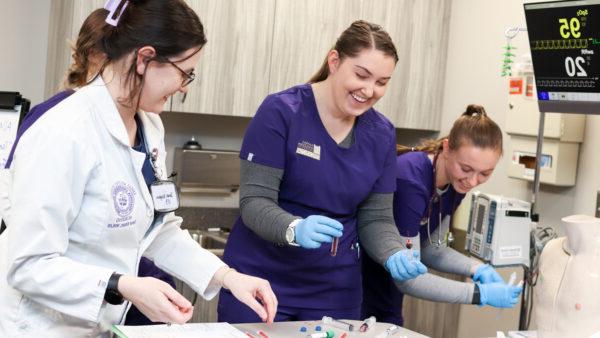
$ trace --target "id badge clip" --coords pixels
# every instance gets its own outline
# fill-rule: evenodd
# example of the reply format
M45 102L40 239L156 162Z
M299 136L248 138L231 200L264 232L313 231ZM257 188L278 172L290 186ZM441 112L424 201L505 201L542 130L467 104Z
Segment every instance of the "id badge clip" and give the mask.
M180 204L177 190L176 186L174 182L169 180L158 180L150 185L150 191L154 205L155 212L162 212L160 213L170 212L174 211L178 209Z

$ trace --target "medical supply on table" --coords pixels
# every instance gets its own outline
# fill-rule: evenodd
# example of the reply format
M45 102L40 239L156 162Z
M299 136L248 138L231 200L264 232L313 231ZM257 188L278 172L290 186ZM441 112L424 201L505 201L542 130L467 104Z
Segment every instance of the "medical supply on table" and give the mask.
M316 330L318 332L322 330L321 326L317 325L315 328L315 332Z
M331 256L334 257L336 256L339 242L339 238L338 237L334 237L332 243L330 253Z
M376 322L376 318L373 316L370 317L364 320L359 329L360 332L365 332L369 330Z
M400 327L396 325L393 325L386 329L386 331L381 333L376 336L376 338L386 338L391 336L394 335L400 331Z
M330 330L326 331L328 332L320 332L311 334L306 337L313 338L330 338L335 337L335 335L334 331Z
M324 324L334 326L350 332L354 331L354 325L340 320L338 320L328 316L323 316L322 320Z
M256 333L257 334L261 337L264 338L268 338L268 336L264 331L260 330L256 331Z
M304 326L303 326L300 328L300 332L307 332L307 328Z
M253 335L248 332L245 332L246 335L250 338L255 338Z

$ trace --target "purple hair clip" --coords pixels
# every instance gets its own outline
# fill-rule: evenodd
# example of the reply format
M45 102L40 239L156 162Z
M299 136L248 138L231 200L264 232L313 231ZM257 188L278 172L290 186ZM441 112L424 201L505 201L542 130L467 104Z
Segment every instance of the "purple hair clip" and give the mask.
M104 9L108 10L109 12L105 20L105 22L111 25L116 27L120 18L128 4L129 0L126 0L116 18L114 18L115 14L115 13L119 7L120 3L121 5L122 0L107 0L104 6Z

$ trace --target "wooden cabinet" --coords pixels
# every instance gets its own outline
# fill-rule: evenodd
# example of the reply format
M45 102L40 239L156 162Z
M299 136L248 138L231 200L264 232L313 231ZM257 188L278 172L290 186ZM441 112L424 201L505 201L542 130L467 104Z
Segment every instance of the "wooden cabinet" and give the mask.
M196 71L197 79L191 84L187 95L176 94L167 108L174 111L222 115L252 116L264 98L269 94L306 81L317 71L336 39L354 20L363 19L380 24L389 32L397 47L400 59L386 94L375 107L384 114L399 128L439 130L440 122L451 0L324 0L186 0L198 14L205 27L208 40ZM70 52L65 41L76 38L81 23L92 10L103 5L103 0L84 1L54 0L52 4L46 87L47 98L58 90L70 61Z
M176 111L223 115L252 116L268 92L270 55L272 47L273 24L275 5L275 0L187 0L188 4L197 12L205 28L208 42L201 52L202 54L196 72L196 80L190 84L189 90L183 102L183 94L177 94L173 97L172 110Z
M399 60L386 94L375 107L392 121L397 127L416 129L439 130L444 82L448 27L451 1L445 0L416 1L412 0L334 0L330 1L312 0L297 1L277 0L271 59L271 79L268 92L276 92L296 84L306 82L320 67L328 51L334 44L338 36L355 20L362 19L379 24L389 33L398 50Z
M441 117L447 48L451 1L447 0L429 0L423 1L405 0L363 1L362 18L369 21L382 25L390 35L395 43L399 58L395 71L386 94L375 107L384 114L399 128L439 130Z

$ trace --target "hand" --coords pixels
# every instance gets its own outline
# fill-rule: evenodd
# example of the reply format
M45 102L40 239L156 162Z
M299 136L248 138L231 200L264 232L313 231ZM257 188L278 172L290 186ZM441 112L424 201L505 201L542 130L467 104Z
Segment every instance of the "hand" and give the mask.
M193 317L193 305L167 283L152 277L143 277L123 276L119 279L118 286L119 292L153 322L158 322L184 324Z
M420 251L414 250L402 249L388 258L385 264L385 268L389 271L394 279L401 281L411 279L427 272L426 266L420 262Z
M480 282L481 284L494 283L498 282L500 283L504 283L504 281L497 271L487 264L480 264L477 268L472 278L474 282Z
M232 294L241 302L250 307L253 311L259 315L263 322L273 323L277 311L278 301L272 290L268 281L263 279L254 277L239 273L233 269L229 269L223 276L223 286L231 291Z
M520 294L523 288L522 285L514 286L499 282L494 283L478 284L480 292L481 305L488 305L496 307L511 308L518 303Z
M343 225L338 221L324 216L316 215L311 215L299 222L295 228L295 242L303 248L312 249L320 248L321 243L331 243L334 237L340 238L343 233Z

